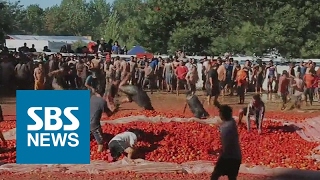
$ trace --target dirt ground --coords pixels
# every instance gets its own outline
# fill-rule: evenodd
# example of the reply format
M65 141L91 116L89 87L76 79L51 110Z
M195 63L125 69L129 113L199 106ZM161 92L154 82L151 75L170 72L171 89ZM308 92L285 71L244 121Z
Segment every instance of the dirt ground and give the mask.
M156 111L162 112L173 111L178 113L181 112L182 114L185 103L185 95L181 93L178 97L174 94L163 92L156 92L152 94L149 93L153 105ZM287 110L281 111L280 109L281 103L279 98L274 94L272 95L262 94L262 98L266 105L267 112L270 112L282 114L297 114L303 116L307 114L317 116L315 115L320 115L320 103L316 102L311 106L302 106L300 110ZM6 120L15 120L16 109L15 102L16 104L15 97L0 97L0 103L3 109L4 114ZM222 95L219 99L220 103L225 104L231 105L233 108L236 116L238 109L242 108L246 106L246 104L238 105L238 98L235 96L228 96L222 97ZM123 112L141 111L142 109L138 107L135 103L126 103L121 105L120 111ZM212 105L208 105L206 99L203 92L198 92L199 99L204 102L204 106L209 112L216 112L217 109ZM253 93L248 93L246 96L245 103L248 103L251 99ZM218 114L210 114L212 117ZM117 98L120 100L122 97Z

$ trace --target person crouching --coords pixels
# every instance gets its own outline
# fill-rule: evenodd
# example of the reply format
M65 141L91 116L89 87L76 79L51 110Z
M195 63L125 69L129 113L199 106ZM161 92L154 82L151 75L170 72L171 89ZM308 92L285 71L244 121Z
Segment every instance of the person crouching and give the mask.
M140 141L141 137L142 139L143 131L139 129L132 129L125 132L118 134L110 140L109 144L108 145L110 153L112 157L112 161L116 161L123 153L126 153L128 158L128 159L132 160L132 157L135 152L136 152L136 148L135 147L139 139Z
M246 116L247 121L247 125L248 133L250 130L250 125L251 125L250 121L250 117L251 115L255 116L255 120L259 135L260 133L261 135L262 123L265 112L265 105L261 98L259 94L257 94L252 97L252 101L248 104L248 106L244 108L239 111L239 125L241 124L243 116Z

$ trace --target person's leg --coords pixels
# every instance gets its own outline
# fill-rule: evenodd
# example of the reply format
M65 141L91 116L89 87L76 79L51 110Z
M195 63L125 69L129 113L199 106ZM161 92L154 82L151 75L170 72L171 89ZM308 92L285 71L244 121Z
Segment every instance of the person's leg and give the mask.
M306 106L308 103L308 98L310 93L309 92L310 88L306 88L308 89L305 89L304 93L305 99L304 98L305 101Z
M241 124L242 122L243 116L245 116L247 112L247 107L240 109L239 112L238 116L239 120L238 119L238 124Z
M313 103L314 89L313 88L309 88L309 97L310 105L314 104Z
M103 145L104 141L101 127L100 127L96 129L91 131L92 134L97 142L98 146L98 150L96 151L101 152L103 151Z
M176 85L176 95L179 96L180 80L177 78Z
M224 160L225 159L219 158L214 169L214 170L211 175L211 180L217 180L222 176L226 173L224 172L228 166Z
M3 113L1 105L0 106L0 122L2 122L4 120Z
M228 172L226 174L229 180L236 180L238 175L239 169L241 164L241 160L235 159L227 159L226 161L229 166Z
M287 104L287 94L286 93L282 93L280 94L282 101L282 103L281 110L285 109L285 105Z

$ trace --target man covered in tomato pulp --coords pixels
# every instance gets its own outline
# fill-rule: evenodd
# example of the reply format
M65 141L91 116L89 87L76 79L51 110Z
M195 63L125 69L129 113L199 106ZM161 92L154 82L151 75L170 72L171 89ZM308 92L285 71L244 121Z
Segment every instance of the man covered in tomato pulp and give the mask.
M248 105L248 106L244 108L239 111L239 122L237 123L241 124L243 116L245 115L247 120L247 126L249 132L250 130L250 117L251 115L255 116L255 121L258 131L259 135L261 132L262 126L262 122L264 117L265 111L265 105L261 98L259 94L257 94L253 96L251 101Z
M285 69L282 73L282 74L279 79L278 91L278 95L281 97L282 101L281 111L282 109L283 111L286 107L288 97L289 93L289 87L290 81L288 73Z
M198 118L207 118L209 116L208 112L204 109L203 105L200 101L198 97L191 91L188 91L186 95L186 102L183 113L185 113L186 108L188 105L191 111L197 119Z
M242 67L239 65L237 65L236 68L237 72L235 81L237 84L237 93L239 97L239 104L243 104L245 99L245 92L247 81L246 81L248 77L247 78L247 74L245 70L240 68Z
M222 150L219 157L214 170L211 176L211 180L218 180L222 176L227 175L229 180L237 180L238 173L240 166L242 157L237 126L235 121L232 116L232 108L227 105L221 105L217 102L214 103L218 108L220 117L223 122L220 126L220 134L221 138Z

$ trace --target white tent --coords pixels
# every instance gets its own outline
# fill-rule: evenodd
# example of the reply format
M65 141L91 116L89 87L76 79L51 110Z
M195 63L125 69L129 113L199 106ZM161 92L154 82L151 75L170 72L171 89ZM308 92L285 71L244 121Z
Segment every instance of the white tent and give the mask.
M21 35L8 35L9 39L6 39L6 46L9 48L14 48L18 49L19 47L23 46L24 43L27 43L27 46L30 48L32 44L34 44L37 51L41 52L42 51L44 46L48 46L49 49L54 52L59 52L62 45L72 44L76 42L81 41L87 44L87 43L92 42L91 40L86 37L80 36L41 36Z

